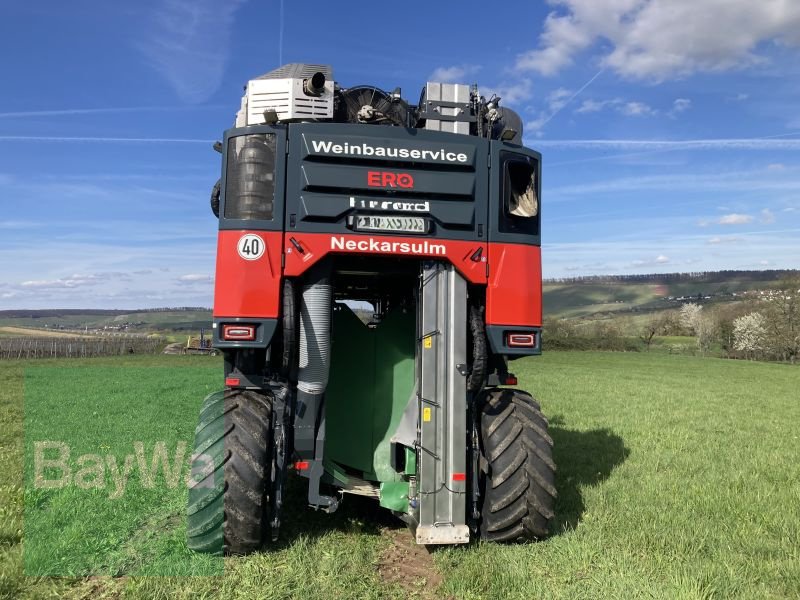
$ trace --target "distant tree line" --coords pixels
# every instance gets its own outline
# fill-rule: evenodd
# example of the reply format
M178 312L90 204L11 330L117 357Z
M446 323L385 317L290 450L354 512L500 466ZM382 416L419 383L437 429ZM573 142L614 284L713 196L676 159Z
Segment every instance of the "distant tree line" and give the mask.
M593 284L634 283L664 284L692 282L697 283L726 283L732 280L760 282L770 282L800 274L800 271L792 270L724 270L722 271L703 271L683 273L664 273L622 275L584 276L555 278L546 279L544 283Z
M651 311L641 318L620 317L590 322L561 319L545 320L542 347L547 350L605 350L628 351L649 350L658 336L693 336L694 350L702 354L714 353L727 358L796 362L800 356L800 274L795 272L782 278L774 289L764 291L746 301L711 305L703 305L691 302L682 305L680 309Z
M119 309L22 309L4 310L0 311L0 318L49 318L71 316L108 316L110 317L138 313L180 312L199 311L205 311L210 312L212 308L202 307L180 306L178 307L167 307L140 309L131 309L129 310Z

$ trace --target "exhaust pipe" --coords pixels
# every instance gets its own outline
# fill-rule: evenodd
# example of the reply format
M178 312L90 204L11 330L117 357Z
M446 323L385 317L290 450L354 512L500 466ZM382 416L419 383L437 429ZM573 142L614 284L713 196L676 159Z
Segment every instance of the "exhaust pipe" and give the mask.
M321 72L317 72L311 77L303 80L303 89L306 95L311 96L321 96L325 90L326 76Z

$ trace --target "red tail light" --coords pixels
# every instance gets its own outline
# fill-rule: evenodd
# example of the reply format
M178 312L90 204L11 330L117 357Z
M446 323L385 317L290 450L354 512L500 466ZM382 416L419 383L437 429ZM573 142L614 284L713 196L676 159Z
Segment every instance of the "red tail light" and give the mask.
M507 345L510 347L535 347L536 343L536 337L535 333L507 333Z
M228 324L222 326L222 339L225 340L238 341L254 341L256 338L256 327L253 325L248 325Z

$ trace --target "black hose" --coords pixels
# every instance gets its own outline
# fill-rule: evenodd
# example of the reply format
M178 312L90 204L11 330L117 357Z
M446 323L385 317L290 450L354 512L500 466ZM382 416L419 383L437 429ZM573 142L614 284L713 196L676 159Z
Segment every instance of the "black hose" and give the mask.
M297 381L299 313L297 309L297 303L294 283L290 279L284 279L282 305L283 310L282 321L283 331L282 342L281 375L293 383Z
M472 368L467 380L467 391L473 393L478 391L482 388L488 373L488 358L487 343L484 324L483 311L483 307L473 306L470 307L469 324L472 340Z

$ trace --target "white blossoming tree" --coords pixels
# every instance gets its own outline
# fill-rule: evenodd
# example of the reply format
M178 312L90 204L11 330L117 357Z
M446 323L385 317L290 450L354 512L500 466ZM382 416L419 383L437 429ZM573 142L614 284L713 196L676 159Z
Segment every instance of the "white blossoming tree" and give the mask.
M687 303L682 306L680 310L680 319L683 326L690 330L693 334L697 334L702 314L702 306L695 303Z
M749 357L754 358L765 349L767 333L767 325L766 318L759 312L754 312L735 319L733 324L734 342L734 349L738 351L743 352Z

